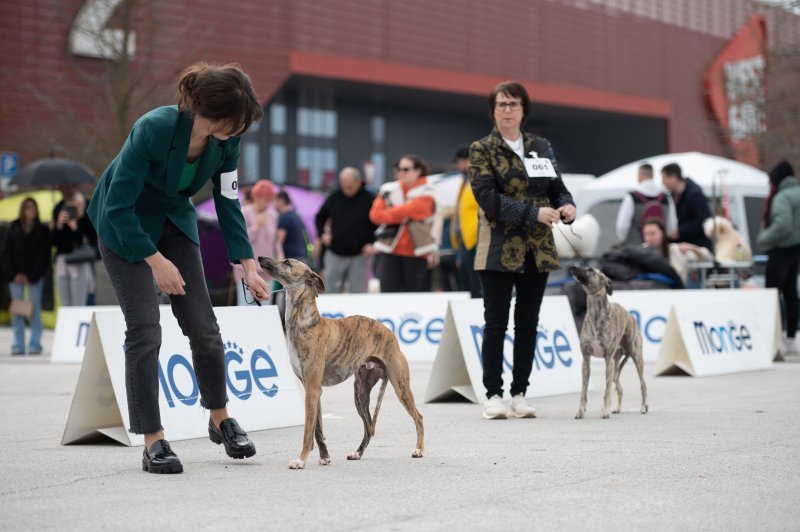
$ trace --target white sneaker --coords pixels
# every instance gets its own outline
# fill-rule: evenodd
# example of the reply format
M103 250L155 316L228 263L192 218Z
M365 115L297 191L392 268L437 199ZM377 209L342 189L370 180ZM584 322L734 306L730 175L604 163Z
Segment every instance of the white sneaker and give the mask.
M508 417L525 418L535 418L536 416L535 410L525 399L523 394L518 394L512 398L510 406L508 410Z
M783 349L782 351L784 355L798 355L798 346L796 338L792 338L785 337L783 340Z
M505 419L506 417L507 409L503 403L502 398L498 395L493 395L483 404L483 412L482 414L485 419Z

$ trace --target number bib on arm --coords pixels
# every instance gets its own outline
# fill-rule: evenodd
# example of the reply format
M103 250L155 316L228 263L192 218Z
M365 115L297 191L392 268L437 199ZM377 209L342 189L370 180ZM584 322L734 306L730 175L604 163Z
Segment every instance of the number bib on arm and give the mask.
M222 173L220 176L220 187L222 196L234 200L238 199L238 170L232 170L234 171Z

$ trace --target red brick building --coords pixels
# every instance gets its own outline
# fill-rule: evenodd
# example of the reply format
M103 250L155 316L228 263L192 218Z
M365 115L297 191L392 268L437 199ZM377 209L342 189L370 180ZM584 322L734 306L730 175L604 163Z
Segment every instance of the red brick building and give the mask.
M725 142L709 111L703 84L704 74L715 57L754 12L765 16L769 36L800 42L796 15L749 0L552 0L502 1L450 0L442 3L417 0L241 0L229 3L205 0L7 0L0 4L0 87L0 151L19 153L20 165L50 154L83 159L99 173L118 148L125 131L140 112L152 106L173 103L175 76L195 60L238 62L249 73L265 105L265 120L246 136L241 169L247 181L262 177L320 187L329 184L341 166L376 162L376 181L382 180L391 162L405 152L415 152L440 169L447 165L455 148L488 133L486 94L496 82L515 78L527 85L535 105L527 128L551 138L564 171L599 174L631 160L668 151L696 150L725 154ZM129 26L132 31L130 62L86 56L104 54L97 44L82 45L74 33L82 28L120 44L111 31ZM102 12L107 3L114 8L108 15Z

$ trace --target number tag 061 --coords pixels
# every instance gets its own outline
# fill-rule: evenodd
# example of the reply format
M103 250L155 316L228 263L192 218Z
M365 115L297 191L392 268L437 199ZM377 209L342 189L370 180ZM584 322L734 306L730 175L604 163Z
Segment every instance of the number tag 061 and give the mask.
M524 158L523 161L528 178L542 177L553 178L557 177L557 175L550 159L534 157L532 158Z

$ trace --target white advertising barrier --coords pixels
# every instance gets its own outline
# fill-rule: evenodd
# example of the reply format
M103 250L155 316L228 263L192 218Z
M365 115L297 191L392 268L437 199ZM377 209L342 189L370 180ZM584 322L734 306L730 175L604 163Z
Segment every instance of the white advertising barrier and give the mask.
M682 298L672 306L667 323L655 370L657 375L684 373L694 376L708 376L770 368L775 355L776 337L776 327L780 327L779 323L776 290L731 290L697 291L693 299Z
M248 432L303 424L304 402L301 385L292 370L278 312L275 306L257 307L220 307L215 310L225 350L226 379L229 412ZM100 433L127 445L143 445L143 437L127 432L130 427L125 382L125 324L122 311L94 312L85 354L62 441L63 445L77 442ZM169 307L160 307L162 343L158 364L159 392L161 421L171 440L207 437L208 413L201 407L197 379L193 369L188 339L183 335Z
M58 308L52 350L51 363L81 363L86 345L88 340L92 313L113 310L118 310L120 306L62 306Z
M426 402L447 400L458 394L473 402L484 402L486 391L482 381L482 363L481 350L484 322L484 308L482 299L472 299L464 301L451 301L448 306L442 337L433 367L425 398ZM581 372L582 356L580 350L578 334L566 296L548 296L543 299L540 315L533 368L526 397L538 397L579 392L581 388ZM514 315L512 304L504 349L504 385L509 387L512 379Z
M666 328L669 313L673 305L679 303L691 304L696 301L706 301L710 299L734 306L747 303L748 294L761 293L765 298L775 297L774 311L778 312L777 301L777 294L773 289L761 290L622 290L616 291L610 296L609 300L620 304L633 315L641 333L643 341L643 357L646 362L655 362L659 355ZM779 357L778 350L781 336L780 323L776 322L776 330L775 355ZM773 312L771 306L765 312ZM774 296L767 295L775 292Z
M401 349L410 362L433 361L441 338L447 304L451 300L467 300L471 297L468 292L439 292L434 293L350 294L323 294L318 297L317 304L320 314L327 318L338 318L354 315L361 315L376 319L392 331L398 339ZM482 305L483 300L476 300Z

